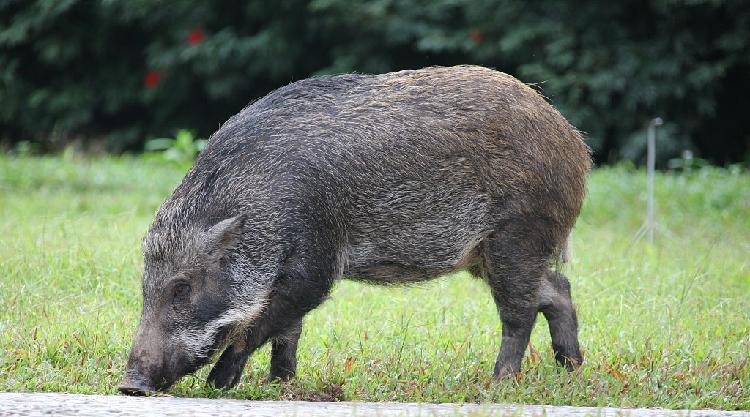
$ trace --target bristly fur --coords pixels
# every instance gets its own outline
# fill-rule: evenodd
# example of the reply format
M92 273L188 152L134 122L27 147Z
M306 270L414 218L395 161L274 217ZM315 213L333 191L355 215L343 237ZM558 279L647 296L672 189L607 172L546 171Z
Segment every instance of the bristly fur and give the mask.
M214 133L192 169L159 210L144 241L144 325L170 329L193 356L204 350L220 327L241 327L247 335L241 348L227 349L211 376L213 383L231 385L248 354L268 340L279 340L274 369L291 369L302 317L326 298L334 281L342 277L379 283L409 283L428 279L459 269L466 269L488 281L503 319L504 340L496 369L497 375L516 370L543 291L546 311L568 319L557 322L552 341L572 363L580 359L570 316L569 290L562 275L544 272L560 258L583 202L590 156L581 134L535 90L507 74L475 66L437 67L375 75L350 74L318 77L292 83L249 105ZM197 313L165 323L163 293L176 274L198 270L206 283ZM214 260L206 255L207 233L220 222L236 216L244 216L233 242Z

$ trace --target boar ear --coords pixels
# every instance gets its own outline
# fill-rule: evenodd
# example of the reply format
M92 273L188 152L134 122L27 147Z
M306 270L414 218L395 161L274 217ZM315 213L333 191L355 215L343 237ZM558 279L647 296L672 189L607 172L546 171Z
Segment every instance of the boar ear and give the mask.
M242 214L237 216L223 220L211 227L206 233L206 249L210 257L221 257L225 251L235 246L241 239L246 220L246 215Z

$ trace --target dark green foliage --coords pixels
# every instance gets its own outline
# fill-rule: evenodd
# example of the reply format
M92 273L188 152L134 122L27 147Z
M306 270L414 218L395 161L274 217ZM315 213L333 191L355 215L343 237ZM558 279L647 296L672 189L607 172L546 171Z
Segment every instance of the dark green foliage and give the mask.
M750 3L739 0L632 0L623 2L486 0L371 0L282 0L274 2L224 0L209 2L193 0L158 2L147 0L0 1L0 141L32 140L51 150L73 138L107 139L111 150L141 150L145 138L175 134L179 128L191 128L204 137L247 103L277 87L311 75L354 71L371 73L435 65L473 63L497 68L536 84L575 125L586 132L600 162L622 159L643 160L645 121L658 114L667 122L660 131L659 152L662 161L678 156L684 148L694 151L697 157L720 163L750 160L750 119L743 114L750 105Z

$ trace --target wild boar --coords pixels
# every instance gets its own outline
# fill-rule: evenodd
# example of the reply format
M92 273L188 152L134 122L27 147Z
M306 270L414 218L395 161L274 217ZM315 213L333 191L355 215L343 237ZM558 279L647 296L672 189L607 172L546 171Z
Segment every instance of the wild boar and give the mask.
M535 90L507 74L476 66L426 68L378 75L351 74L310 78L280 88L242 110L219 128L184 179L159 209L143 243L144 262L142 315L120 390L133 395L168 388L181 377L196 370L221 353L208 378L215 387L232 387L238 382L249 355L270 340L272 347L270 378L289 378L295 374L297 345L304 316L325 300L335 282L342 278L388 284L416 282L464 269L487 282L502 320L502 341L493 374L498 378L518 372L538 311L548 318L555 358L568 369L581 363L575 314L566 277L552 270L583 204L590 154L581 134Z

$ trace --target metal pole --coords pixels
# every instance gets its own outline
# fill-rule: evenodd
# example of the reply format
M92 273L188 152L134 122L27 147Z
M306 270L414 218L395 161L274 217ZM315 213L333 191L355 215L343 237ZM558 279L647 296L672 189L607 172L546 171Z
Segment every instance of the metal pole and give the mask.
M650 121L647 134L647 198L646 229L647 236L649 243L653 243L654 237L654 230L656 226L655 219L654 184L655 162L655 157L656 127L662 125L663 121L659 116Z

